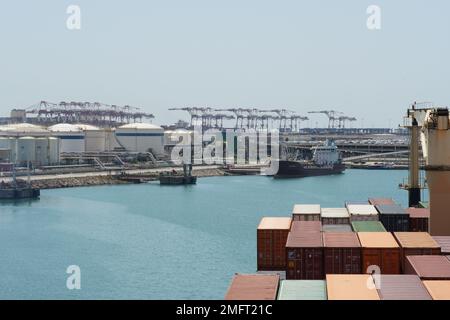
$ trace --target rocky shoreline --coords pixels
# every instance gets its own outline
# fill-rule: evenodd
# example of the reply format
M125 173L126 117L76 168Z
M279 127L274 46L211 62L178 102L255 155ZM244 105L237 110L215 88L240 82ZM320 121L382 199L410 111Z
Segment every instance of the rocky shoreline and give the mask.
M93 176L70 178L40 179L42 180L36 179L31 181L32 187L42 189L51 189L66 188L90 186L109 185L132 184L132 182L126 181L119 179L117 175L110 175L106 176ZM210 169L197 169L193 168L192 174L198 177L202 177L223 176L227 174L221 169L212 168ZM158 180L159 174L150 174L142 175L149 181Z

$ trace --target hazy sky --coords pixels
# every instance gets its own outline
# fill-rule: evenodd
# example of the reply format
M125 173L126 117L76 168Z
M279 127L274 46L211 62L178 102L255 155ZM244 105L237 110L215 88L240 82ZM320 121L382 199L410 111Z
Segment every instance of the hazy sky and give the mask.
M158 1L64 0L15 1L2 2L0 13L0 114L6 116L11 108L24 108L43 100L54 101L98 101L112 104L137 106L155 114L154 123L168 123L188 116L182 112L166 111L170 107L186 106L288 108L304 113L310 110L336 109L363 120L365 126L394 126L401 123L406 107L413 101L431 101L443 105L450 104L450 2L446 0L370 0L310 0L306 1L296 0L162 0ZM71 3L81 7L81 31L70 31L66 28L67 8ZM381 30L371 31L366 27L367 7L372 4L381 6ZM313 115L310 125L325 124L325 116Z

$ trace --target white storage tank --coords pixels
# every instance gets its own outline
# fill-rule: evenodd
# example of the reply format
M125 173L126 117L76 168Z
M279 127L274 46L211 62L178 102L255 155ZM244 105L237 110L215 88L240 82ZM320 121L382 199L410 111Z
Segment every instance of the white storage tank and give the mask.
M10 141L11 157L10 161L14 163L17 163L18 161L18 143L17 138L11 137L10 136L9 141Z
M25 166L27 166L28 161L31 164L35 164L36 160L36 139L33 137L28 137L22 137L18 139L17 144L18 153L17 155L18 159L17 163L20 165Z
M85 151L85 135L83 131L78 126L65 123L54 125L48 128L49 131L52 132L53 136L59 138L59 153L69 153L71 152L80 153Z
M59 139L54 137L49 137L48 139L49 149L48 154L49 152L49 164L52 165L58 164L60 159L59 156Z
M124 125L116 129L116 137L121 146L123 146L127 151L134 152L147 152L150 150L156 155L162 155L164 152L164 130L159 126L147 123L135 123Z
M44 166L49 165L50 161L49 160L49 142L48 138L36 138L35 141L35 154L36 152L35 161L35 166Z

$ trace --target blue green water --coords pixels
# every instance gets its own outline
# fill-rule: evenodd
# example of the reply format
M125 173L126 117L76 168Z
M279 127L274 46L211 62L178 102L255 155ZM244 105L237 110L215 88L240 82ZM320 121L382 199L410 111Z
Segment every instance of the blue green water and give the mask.
M255 176L201 178L196 186L179 187L161 186L157 184L106 186L51 190L44 190L39 201L0 204L0 299L29 299L117 299L121 298L152 299L222 299L234 272L252 273L256 267L256 226L262 216L288 216L294 203L319 203L323 206L343 206L344 200L363 200L371 196L393 198L405 206L407 198L406 192L398 189L398 184L406 177L407 171L347 170L344 175L287 180L275 180L267 177ZM81 269L81 290L68 290L66 286L66 267L77 264Z

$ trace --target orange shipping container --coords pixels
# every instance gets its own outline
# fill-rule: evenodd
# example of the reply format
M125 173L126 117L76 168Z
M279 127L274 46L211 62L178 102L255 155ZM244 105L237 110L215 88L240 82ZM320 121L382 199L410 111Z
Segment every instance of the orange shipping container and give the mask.
M362 249L362 273L373 272L369 267L375 266L379 267L382 274L400 274L400 247L391 233L385 232L359 232L358 237L360 241Z
M401 266L403 271L404 269L406 260L406 256L411 255L440 255L441 251L440 247L436 241L426 232L395 232L394 235L401 248Z
M276 300L278 288L279 280L279 275L246 275L236 274L233 278L232 282L225 297L225 300Z
M285 247L289 231L290 231L292 219L288 217L263 217L259 225L257 231L257 270L266 270L270 271L285 270L286 266L285 251Z
M380 300L380 299L373 280L370 275L326 275L327 288L328 300Z
M450 300L450 281L423 281L423 283L431 296L434 300Z

